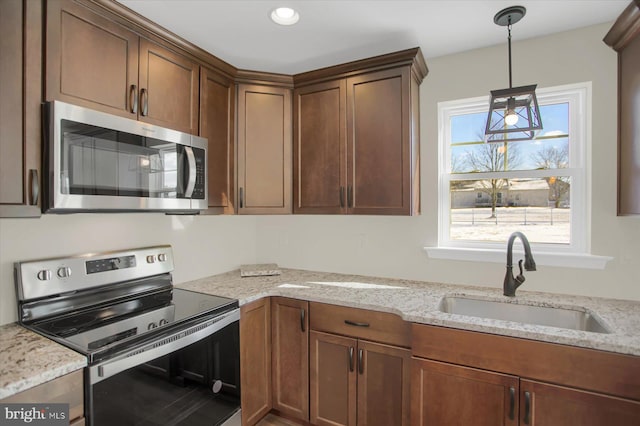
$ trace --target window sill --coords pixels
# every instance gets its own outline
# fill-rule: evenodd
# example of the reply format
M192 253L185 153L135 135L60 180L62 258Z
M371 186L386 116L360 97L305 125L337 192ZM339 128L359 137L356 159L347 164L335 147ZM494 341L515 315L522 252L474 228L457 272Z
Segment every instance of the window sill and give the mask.
M577 254L538 252L534 251L533 253L536 264L546 266L563 267L587 269L604 269L606 265L614 257L593 255L587 254ZM506 259L506 250L441 247L424 247L425 250L430 258L450 260L484 262L501 263L505 263ZM522 256L522 251L514 249L514 257L518 256Z

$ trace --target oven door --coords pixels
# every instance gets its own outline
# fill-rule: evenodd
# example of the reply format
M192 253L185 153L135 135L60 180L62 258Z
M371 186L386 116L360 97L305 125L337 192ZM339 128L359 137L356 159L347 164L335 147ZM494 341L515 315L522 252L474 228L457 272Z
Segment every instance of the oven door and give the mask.
M199 324L161 337L109 360L87 367L86 415L90 425L99 426L122 425L239 425L240 395L239 337L239 308Z
M120 211L153 210L162 211L187 211L207 208L206 175L206 139L128 119L56 101L47 105L49 121L48 141L46 145L50 168L47 207L50 212L93 211L115 210Z

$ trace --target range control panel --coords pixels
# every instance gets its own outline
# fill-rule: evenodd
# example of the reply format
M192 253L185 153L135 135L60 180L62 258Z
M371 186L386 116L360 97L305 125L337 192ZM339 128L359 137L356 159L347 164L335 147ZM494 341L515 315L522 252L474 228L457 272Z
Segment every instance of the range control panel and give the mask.
M173 259L171 245L151 247L115 252L82 255L65 258L47 259L19 262L14 264L18 298L22 301L71 292L113 283L152 276L173 271Z

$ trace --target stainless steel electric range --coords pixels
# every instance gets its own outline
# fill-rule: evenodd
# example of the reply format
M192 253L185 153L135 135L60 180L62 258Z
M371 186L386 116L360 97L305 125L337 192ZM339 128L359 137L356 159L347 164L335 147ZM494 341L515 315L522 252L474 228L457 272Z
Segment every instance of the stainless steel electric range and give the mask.
M176 288L172 286L173 254L170 245L70 257L19 262L15 264L15 276L20 322L26 327L87 356L88 365L85 369L85 415L90 425L224 425L239 424L240 408L239 321L238 301Z

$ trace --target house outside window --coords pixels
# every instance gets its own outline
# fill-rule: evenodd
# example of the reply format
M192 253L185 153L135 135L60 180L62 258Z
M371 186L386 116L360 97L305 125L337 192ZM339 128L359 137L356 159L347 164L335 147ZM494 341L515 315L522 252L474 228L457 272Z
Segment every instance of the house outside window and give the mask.
M438 104L440 142L439 233L439 247L464 248L502 248L513 231L523 231L534 246L543 247L545 252L587 253L589 249L589 223L590 201L588 196L589 180L587 157L589 144L587 126L590 111L591 83L581 83L567 86L538 89L537 93L544 128L533 140L504 143L484 143L484 128L488 106L488 97L442 102Z

